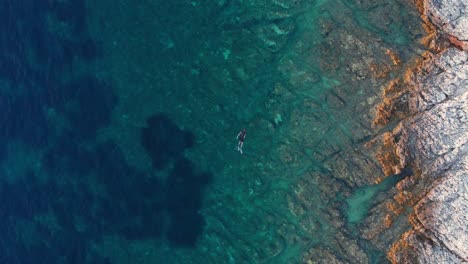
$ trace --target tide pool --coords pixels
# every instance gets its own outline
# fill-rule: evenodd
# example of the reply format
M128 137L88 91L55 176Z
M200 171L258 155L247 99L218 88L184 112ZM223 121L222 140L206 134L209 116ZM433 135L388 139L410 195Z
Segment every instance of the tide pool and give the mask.
M367 215L368 211L375 202L374 200L379 193L386 191L395 186L395 184L402 180L403 178L411 175L411 172L408 170L399 174L388 176L381 182L377 184L362 187L354 191L354 194L350 197L346 199L347 207L347 219L349 223L357 223L363 219Z

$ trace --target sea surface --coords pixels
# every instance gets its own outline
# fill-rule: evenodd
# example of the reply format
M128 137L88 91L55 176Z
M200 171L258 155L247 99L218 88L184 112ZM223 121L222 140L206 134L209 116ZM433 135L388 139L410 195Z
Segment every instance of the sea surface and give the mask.
M323 248L338 252L337 242L343 236L363 249L370 263L386 263L385 252L374 247L356 234L355 226L364 219L378 195L384 193L397 182L391 179L374 186L374 180L334 178L333 165L337 156L349 154L348 150L372 137L370 113L379 97L381 86L398 73L385 50L392 50L403 63L420 52L417 40L421 37L418 13L407 1L309 0L172 0L107 0L89 1L67 0L3 0L0 6L0 263L117 263L302 263L309 259L315 261L312 249ZM366 76L374 65L388 65L381 79ZM238 152L236 136L243 127L248 131L242 154Z

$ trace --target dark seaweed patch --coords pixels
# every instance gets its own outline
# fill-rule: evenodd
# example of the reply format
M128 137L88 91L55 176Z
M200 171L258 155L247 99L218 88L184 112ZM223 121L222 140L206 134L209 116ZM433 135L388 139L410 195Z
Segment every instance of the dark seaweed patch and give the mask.
M205 223L203 218L199 211L202 206L203 189L211 180L211 175L204 173L196 173L191 162L183 157L184 149L192 148L194 141L194 136L189 132L182 130L176 125L166 116L162 114L156 114L147 119L147 126L142 129L141 138L142 143L153 162L153 166L157 169L165 168L172 162L173 166L166 183L166 208L168 212L170 220L167 235L168 240L175 246L194 246L198 237L201 233Z
M194 174L192 164L187 159L179 159L175 164L168 180L167 187L168 195L167 200L167 204L170 217L170 226L168 232L168 237L171 242L176 245L194 246L198 237L203 230L204 224L204 220L199 211L202 207L202 192L205 186L211 179L211 175L207 174Z
M147 126L142 129L141 138L141 142L147 152L152 159L153 167L156 169L163 169L171 160L175 160L182 156L184 150L193 146L193 134L181 130L163 114L156 114L147 119Z

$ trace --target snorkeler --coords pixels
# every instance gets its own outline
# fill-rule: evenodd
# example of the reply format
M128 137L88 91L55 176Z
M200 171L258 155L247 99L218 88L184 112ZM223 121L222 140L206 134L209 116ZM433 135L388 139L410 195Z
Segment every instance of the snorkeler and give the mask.
M246 129L244 128L243 127L242 131L240 131L236 138L239 140L237 147L237 149L242 155L243 153L242 149L244 141L246 137Z

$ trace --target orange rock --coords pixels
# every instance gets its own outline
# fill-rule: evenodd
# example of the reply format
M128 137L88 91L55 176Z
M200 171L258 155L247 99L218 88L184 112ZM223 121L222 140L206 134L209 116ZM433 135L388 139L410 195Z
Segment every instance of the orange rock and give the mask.
M389 228L393 223L392 216L391 218L390 214L387 214L384 220L384 224L385 228Z
M466 41L462 41L457 38L454 36L448 36L449 41L454 45L459 48L463 50L468 50L468 42Z
M395 52L389 49L386 49L386 53L390 58L394 66L398 66L401 65L401 61Z

